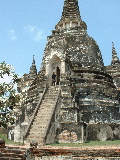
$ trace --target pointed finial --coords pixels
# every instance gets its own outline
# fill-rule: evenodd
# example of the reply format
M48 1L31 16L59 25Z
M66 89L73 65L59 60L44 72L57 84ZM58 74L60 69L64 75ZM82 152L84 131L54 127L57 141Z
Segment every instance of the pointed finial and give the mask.
M34 59L35 55L33 55L33 63L31 64L35 64L35 57Z
M112 50L114 47L114 43L112 41Z
M120 62L115 49L114 44L112 41L112 58L111 65L118 64L120 64Z

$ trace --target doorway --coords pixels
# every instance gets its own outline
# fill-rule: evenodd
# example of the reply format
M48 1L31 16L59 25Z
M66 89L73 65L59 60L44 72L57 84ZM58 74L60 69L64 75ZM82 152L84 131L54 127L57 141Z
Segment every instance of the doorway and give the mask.
M60 79L60 70L58 66L56 68L56 85L59 85Z
M47 70L48 70L47 73L48 71L49 82L49 86L53 85L52 84L52 77L53 71L56 75L56 85L59 85L60 83L60 76L61 62L60 58L56 55L52 55L54 56L50 59L49 64Z

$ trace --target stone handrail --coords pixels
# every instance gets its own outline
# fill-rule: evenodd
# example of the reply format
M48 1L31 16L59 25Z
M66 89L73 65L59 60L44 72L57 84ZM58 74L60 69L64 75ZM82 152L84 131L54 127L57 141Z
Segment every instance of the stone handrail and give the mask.
M47 89L47 86L45 86L45 88L43 92L42 96L41 96L36 108L35 109L30 121L30 122L27 128L23 138L26 138L30 130L30 128L33 122L34 118L36 115L38 111L40 105L45 94Z
M48 125L48 128L46 128L45 132L44 136L45 135L43 142L45 143L45 142L47 135L48 130L49 132L49 128L51 121L52 117L55 111L56 106L58 102L59 97L61 90L61 88L59 88L59 91L57 95L55 103L53 108L53 112L51 113L53 113L50 118L50 121Z

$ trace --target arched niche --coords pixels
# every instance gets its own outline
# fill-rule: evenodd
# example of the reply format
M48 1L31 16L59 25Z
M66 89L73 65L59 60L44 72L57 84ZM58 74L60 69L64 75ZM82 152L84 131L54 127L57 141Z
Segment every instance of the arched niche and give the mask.
M54 56L50 59L48 67L48 72L49 82L49 86L53 85L52 84L52 77L53 71L56 75L56 85L59 85L60 79L61 65L61 61L59 57L55 54L56 55L52 55Z

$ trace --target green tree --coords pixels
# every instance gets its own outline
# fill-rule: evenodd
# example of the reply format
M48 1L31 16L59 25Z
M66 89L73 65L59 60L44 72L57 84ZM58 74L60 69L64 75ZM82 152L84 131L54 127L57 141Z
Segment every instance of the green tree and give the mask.
M15 119L14 113L13 111L16 106L16 105L19 101L20 100L19 95L16 94L16 90L14 88L15 83L19 82L18 81L18 77L17 73L16 75L12 66L4 62L2 63L0 63L0 79L2 82L0 84L0 127L2 126L6 128L7 128L8 125L13 124L14 124L14 117ZM5 81L5 77L8 77L9 78L9 82L7 82Z

